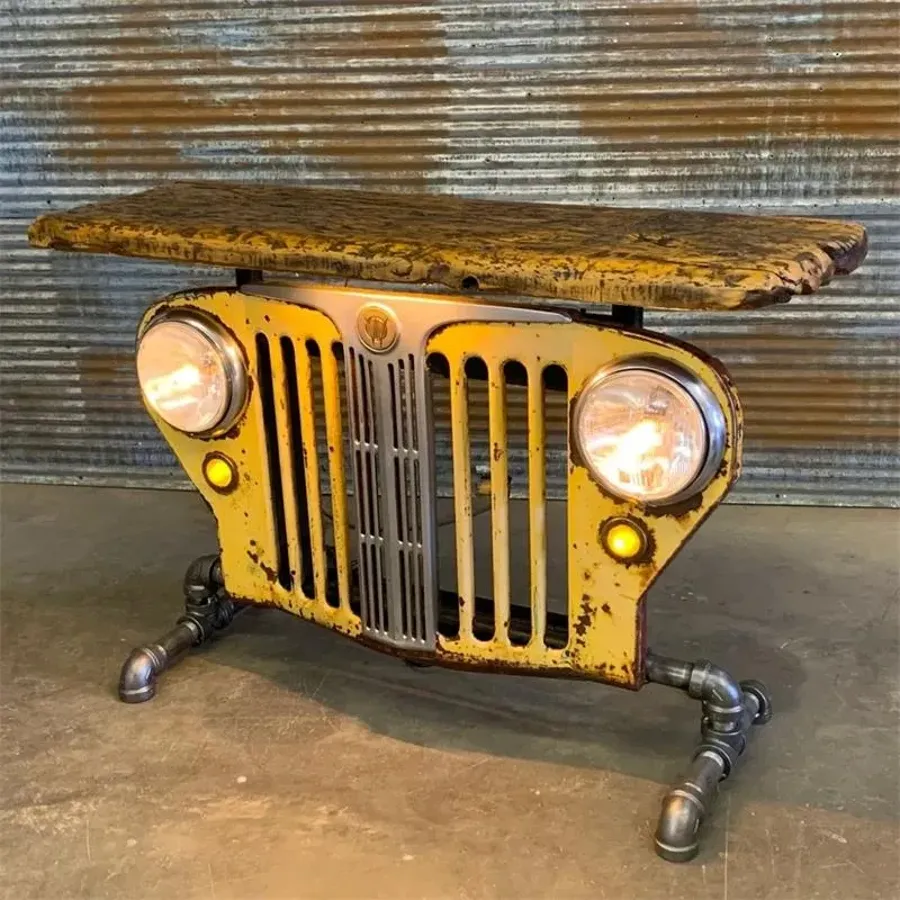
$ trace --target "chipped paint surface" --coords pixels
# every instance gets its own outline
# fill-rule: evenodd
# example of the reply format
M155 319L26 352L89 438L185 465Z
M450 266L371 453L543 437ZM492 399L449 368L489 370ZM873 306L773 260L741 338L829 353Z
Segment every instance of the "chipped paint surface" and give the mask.
M650 335L630 334L613 328L569 323L556 325L468 323L449 325L431 339L427 351L443 354L450 363L458 585L460 600L460 633L458 639L440 638L441 655L455 661L496 660L509 667L565 669L623 686L638 687L643 681L644 596L660 572L726 493L740 471L741 417L734 391L721 367L701 359L688 348ZM500 626L491 640L480 640L473 634L474 565L465 362L472 354L484 360L494 383L498 380L499 368L511 358L525 365L529 384L540 384L543 367L560 364L568 373L569 406L575 402L582 387L600 368L619 359L651 353L688 368L710 388L725 413L729 440L719 472L687 509L647 511L606 494L573 457L570 462L568 481L568 612L571 636L566 648L547 648L536 632L526 646L511 646ZM609 559L598 540L603 525L608 519L627 516L638 519L648 531L651 551L640 563L620 564ZM509 529L505 466L495 464L492 468L492 523L495 556ZM545 544L543 498L534 492L529 497L531 531L538 547ZM495 616L501 624L510 602L507 569L495 570ZM496 412L490 422L492 441L506 424ZM532 622L541 614L542 599L532 596ZM542 453L539 445L530 443L531 459Z
M458 639L439 637L436 659L449 665L576 675L634 688L643 684L644 595L659 573L725 494L739 472L741 421L733 391L723 371L682 345L653 336L632 334L609 327L572 323L550 324L454 323L436 332L426 350L443 354L450 364L454 415L455 504L460 632ZM532 621L541 623L526 646L513 646L506 631L511 605L508 553L509 511L501 366L515 358L526 368L529 384L540 385L543 366L560 365L568 372L570 406L597 368L619 358L652 353L688 368L711 389L724 410L730 438L720 470L690 509L648 511L606 495L573 458L568 481L568 590L569 642L561 648L544 645L546 585L532 586ZM350 565L337 374L322 353L327 425L339 604L329 606L318 465L313 447L297 447L288 419L284 386L286 373L272 354L276 436L283 451L279 470L291 571L298 576L292 589L279 582L279 552L259 385L253 390L238 424L219 439L193 438L171 428L150 410L152 417L216 516L226 587L236 597L281 608L352 637L361 637L361 621L351 608ZM475 586L466 382L462 367L474 347L487 365L495 409L488 429L497 452L491 472L494 533L496 634L490 641L478 639L474 630ZM147 312L142 328L163 310L188 307L216 317L240 342L251 374L257 371L256 334L289 335L298 346L310 338L324 348L341 338L333 322L319 311L224 290L187 292L166 298ZM652 552L638 564L617 564L607 556L598 540L604 521L629 514L648 530ZM301 459L306 479L315 597L305 595L294 492L294 466L288 459ZM201 466L211 451L235 461L239 476L237 487L225 494L206 484ZM534 548L546 547L544 504L539 475L528 510ZM297 354L303 433L315 433L309 373ZM530 458L542 456L541 428L529 440ZM531 560L532 571L542 578L546 559ZM531 419L539 418L539 405L531 396Z
M305 574L301 567L294 485L294 467L287 461L288 453L282 453L282 499L286 512L290 567L296 578L296 589L287 589L278 582L278 553L262 412L258 389L251 389L248 403L236 426L219 439L195 439L167 425L151 408L147 410L172 448L191 481L203 495L216 517L224 576L230 594L258 603L276 606L352 636L360 633L360 620L350 609L347 525L343 483L339 483L332 506L340 603L336 608L326 603L325 556L317 464L314 448L302 447L308 497L315 597L307 597L300 586ZM323 313L286 304L270 304L231 290L186 292L168 297L147 311L142 328L163 310L189 308L210 314L223 323L240 343L252 378L257 369L255 335L259 332L275 335L287 334L300 344L311 338L325 348L340 337L335 325ZM237 488L224 495L206 483L202 469L203 461L211 450L225 455L235 462L239 475ZM294 445L287 421L284 372L278 355L273 353L272 368L278 441L295 455L302 450ZM340 415L333 389L326 394L326 422L338 472L343 469ZM298 376L304 429L313 434L309 369L298 352ZM325 382L335 387L337 380L333 371L326 369ZM323 366L329 366L329 355L323 354Z
M240 268L420 284L435 283L459 290L473 285L482 291L590 303L612 303L664 309L741 309L787 301L792 295L816 291L834 275L852 272L866 256L867 240L863 226L814 218L754 217L708 213L490 202L418 194L398 196L365 192L337 192L299 187L197 183L172 184L139 194L39 217L28 232L34 246Z

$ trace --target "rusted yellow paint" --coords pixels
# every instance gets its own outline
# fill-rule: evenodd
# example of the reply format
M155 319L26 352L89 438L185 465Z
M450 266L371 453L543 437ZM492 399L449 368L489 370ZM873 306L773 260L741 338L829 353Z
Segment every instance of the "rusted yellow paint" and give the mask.
M738 474L742 423L735 395L723 372L686 347L656 337L583 324L533 324L474 323L449 325L429 341L428 351L443 354L450 363L453 394L465 395L464 363L469 356L478 355L494 373L509 358L525 364L530 384L540 385L542 368L555 363L567 370L570 407L582 387L598 369L616 360L650 353L679 364L695 374L709 387L723 408L730 437L720 470L693 503L669 512L651 512L606 494L575 459L570 459L568 486L568 607L570 639L565 649L546 648L535 634L525 647L511 646L499 637L484 642L474 637L467 626L456 639L439 638L441 655L451 661L490 660L503 666L572 671L633 688L643 683L645 595L654 580L694 530L720 501ZM627 515L642 521L650 536L652 551L644 562L627 565L613 561L600 544L600 529L609 518ZM454 468L460 482L468 475L468 464L459 461L456 438L466 439L464 424L457 421L460 406L454 408ZM531 528L539 543L545 539L541 512L532 511ZM542 448L536 441L528 443L534 474ZM458 500L457 512L466 512ZM460 594L472 587L460 585ZM455 480L456 493L462 485Z
M492 541L493 593L497 639L503 644L509 644L508 627L510 616L509 499L507 448L507 399L501 362L489 367L489 431Z
M530 580L530 596L533 639L538 645L544 644L547 602L546 567L547 538L546 533L546 471L544 459L546 430L544 414L543 391L538 365L534 364L526 368L528 381L527 389L528 453Z
M298 445L297 436L291 427L288 394L287 374L285 370L281 353L271 353L271 360L276 425L276 438L282 451L279 456L279 464L283 497L282 504L284 511L288 533L292 532L292 524L298 522L297 486L292 458L301 458L302 447ZM288 540L288 557L290 569L299 583L303 583L308 573L304 571L299 540ZM310 503L310 510L315 507Z
M451 378L450 398L451 424L453 447L453 476L457 571L460 614L460 634L465 642L474 642L473 628L475 600L474 539L472 515L470 463L468 423L468 400L465 379L461 376Z
M304 353L298 353L296 358L299 389L299 403L302 434L309 437L304 442L302 457L305 474L306 493L308 508L317 512L309 516L310 537L313 562L313 574L316 596L324 598L326 589L326 566L321 499L314 413L315 405L313 394L312 375L308 356ZM322 345L326 354L331 343L330 338Z
M360 620L350 609L349 562L340 414L336 393L337 380L330 348L340 335L331 320L320 312L288 304L276 304L228 290L179 293L167 298L147 311L141 329L157 314L167 309L190 307L217 318L236 338L243 349L252 381L249 401L239 422L225 435L212 439L197 439L171 428L148 407L149 413L216 517L225 580L228 591L237 598L273 605L354 637L361 631ZM295 341L304 435L314 434L308 363L302 348L307 339L315 340L321 348L326 387L325 402L328 441L340 605L334 608L325 602L325 557L315 446L304 452L316 598L306 597L300 587L302 579L292 472L287 452L281 452L281 470L290 566L296 573L294 589L286 589L276 580L277 551L262 413L256 376L257 364L255 334L264 333L272 339L272 364L277 430L281 446L296 454L301 449L290 444L293 436L288 425L283 363L275 345L282 334ZM203 476L203 460L211 450L223 453L236 462L239 477L237 487L225 495L213 489Z
M658 574L729 489L738 472L742 423L734 394L723 372L688 348L659 337L580 323L512 324L494 323L451 323L430 339L426 351L444 354L450 364L454 493L460 629L458 639L439 637L436 657L448 663L575 674L637 688L643 680L644 596ZM243 416L227 434L213 439L190 438L150 413L216 516L227 590L236 597L281 608L354 637L361 633L361 620L350 608L350 558L337 368L330 346L340 338L336 327L323 312L223 290L173 295L149 311L142 327L164 309L190 307L218 319L241 343L252 378L258 370L256 333L269 336L289 560L296 586L288 590L277 581L278 554L259 385L254 382ZM542 372L553 363L567 371L570 406L575 403L582 385L601 367L619 359L651 353L686 367L707 385L723 407L730 437L721 469L695 501L674 510L651 512L603 493L576 459L570 459L568 482L568 610L571 638L564 648L547 648L543 640L546 605L545 427L543 417ZM531 578L532 638L525 647L511 644L506 627L510 614L507 412L502 366L511 358L523 364L528 374L529 532L532 549ZM474 633L475 583L466 360L474 354L485 362L489 371L492 521L496 631L492 640L479 640ZM312 380L303 344L312 338L321 349L329 476L334 524L339 605L333 608L325 600L327 571L317 453L311 437L315 432ZM601 546L600 531L606 521L626 515L639 520L650 535L651 551L646 560L628 566L611 559ZM316 599L304 596L291 457L304 460ZM277 344L283 335L294 341L302 434L310 437L304 449L293 444L297 436L290 424L284 365ZM236 462L239 483L229 494L213 489L203 476L203 463L210 452L220 452Z
M326 435L329 457L329 465L332 512L332 528L335 548L337 577L341 607L350 616L349 600L350 596L349 531L347 512L347 492L344 480L345 465L343 443L343 425L341 410L340 388L336 362L332 354L324 352L321 357L326 425Z
M515 297L676 309L733 309L761 306L813 291L836 275L852 271L866 255L866 234L862 225L813 218L752 216L685 211L496 202L426 194L386 194L271 185L203 182L170 184L138 194L42 216L33 223L28 234L34 246L274 271L301 272L387 282L430 283L502 293Z

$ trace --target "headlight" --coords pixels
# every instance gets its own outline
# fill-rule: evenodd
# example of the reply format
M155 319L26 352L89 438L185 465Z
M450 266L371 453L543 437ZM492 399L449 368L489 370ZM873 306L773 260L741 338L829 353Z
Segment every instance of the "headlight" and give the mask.
M151 325L140 338L137 350L137 369L140 386L147 402L162 419L175 428L193 434L203 434L229 427L243 406L246 388L246 376L241 354L234 340L211 320L184 312L167 315Z
M718 469L724 452L726 425L722 410L708 387L686 370L658 358L642 357L629 360L597 373L582 392L575 413L575 439L582 458L595 478L615 495L649 504L670 503L695 493L705 486Z

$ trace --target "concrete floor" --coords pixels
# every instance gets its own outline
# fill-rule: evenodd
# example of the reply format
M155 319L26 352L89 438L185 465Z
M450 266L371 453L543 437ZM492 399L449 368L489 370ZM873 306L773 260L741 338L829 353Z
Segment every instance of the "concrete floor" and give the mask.
M898 834L900 684L898 680L898 517L895 512L731 507L720 510L652 591L651 639L656 650L691 657L708 655L741 676L766 679L777 699L776 719L755 734L745 766L725 785L698 860L681 868L656 859L650 841L662 793L686 765L698 729L695 705L677 693L653 686L636 695L597 685L412 669L275 611L250 610L226 636L200 650L165 677L158 699L144 706L124 707L114 698L118 669L129 648L171 626L180 609L179 581L188 559L215 546L209 514L195 495L6 485L2 490L2 810L0 814L0 894L10 898L397 898L588 897L615 900L873 898L900 897Z

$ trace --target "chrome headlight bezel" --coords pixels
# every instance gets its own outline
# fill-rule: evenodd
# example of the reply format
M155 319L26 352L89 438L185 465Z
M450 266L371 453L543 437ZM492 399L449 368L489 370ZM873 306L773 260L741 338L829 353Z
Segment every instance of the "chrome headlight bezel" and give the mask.
M227 394L227 401L222 414L214 425L198 430L185 429L170 422L160 410L149 400L138 375L139 386L144 401L167 426L192 437L207 438L220 436L231 429L242 413L246 404L248 393L248 370L243 351L238 341L218 320L203 312L192 309L165 310L146 322L139 332L136 343L136 368L142 343L150 332L157 326L169 323L176 323L188 326L200 335L215 352L222 366Z
M573 411L573 440L581 460L594 480L612 495L620 499L650 507L667 507L696 495L706 487L720 468L727 444L728 428L724 411L710 388L697 375L668 359L651 355L641 355L617 361L602 368L587 380L582 388ZM698 408L706 433L705 457L692 480L678 491L664 498L647 499L638 494L623 491L621 486L609 483L591 464L590 456L583 446L579 424L592 391L613 374L619 375L630 371L637 371L657 375L674 383L688 394Z

